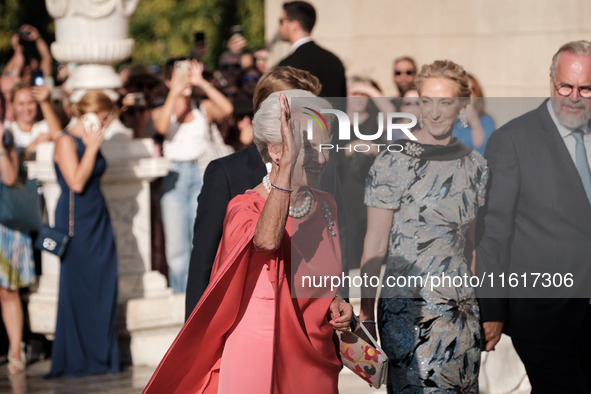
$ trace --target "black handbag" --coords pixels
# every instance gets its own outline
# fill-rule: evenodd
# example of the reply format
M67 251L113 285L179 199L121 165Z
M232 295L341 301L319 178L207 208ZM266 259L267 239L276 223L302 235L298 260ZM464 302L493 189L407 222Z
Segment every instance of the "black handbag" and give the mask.
M5 226L25 233L31 233L39 230L42 224L40 198L37 189L37 182L33 179L26 179L23 181L19 181L12 186L7 186L0 181L0 223Z
M74 193L70 189L69 202L69 229L67 233L45 224L42 227L35 241L35 248L41 250L51 253L61 258L65 251L70 238L74 236Z

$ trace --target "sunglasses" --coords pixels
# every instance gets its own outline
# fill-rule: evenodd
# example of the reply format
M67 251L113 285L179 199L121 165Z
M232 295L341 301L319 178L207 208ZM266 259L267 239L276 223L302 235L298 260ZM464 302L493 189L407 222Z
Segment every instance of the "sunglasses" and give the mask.
M136 106L133 106L126 108L123 112L124 115L132 115L130 116L139 115L143 115L147 110L147 108L146 107Z
M397 76L399 76L404 73L405 74L409 76L415 74L415 71L409 70L403 71L395 70L394 74Z
M239 64L223 64L219 67L223 70L237 69L241 69L241 65Z
M246 83L251 82L258 82L259 78L258 76L250 75L246 75L242 77L241 78L242 82Z

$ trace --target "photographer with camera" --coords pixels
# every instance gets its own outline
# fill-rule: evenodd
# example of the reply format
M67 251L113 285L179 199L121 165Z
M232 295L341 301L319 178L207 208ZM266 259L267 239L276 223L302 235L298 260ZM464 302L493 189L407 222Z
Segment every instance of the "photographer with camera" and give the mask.
M33 70L40 70L44 78L50 78L52 74L52 57L48 46L39 33L38 29L31 25L26 24L21 26L17 32L12 37L11 42L14 52L12 57L4 68L3 75L10 75L17 79L21 79L27 82L31 80L31 74ZM34 57L30 57L26 48L29 44L34 44L40 59Z
M195 60L181 59L171 59L165 63L164 73L165 82L169 90L163 105L152 110L152 117L156 132L164 136L163 156L171 161L169 173L162 181L161 198L162 219L164 228L166 257L169 268L169 279L170 285L175 293L184 293L186 286L193 234L193 228L197 207L197 199L202 185L203 157L207 155L209 150L214 149L210 125L215 121L220 122L231 114L233 110L232 103L203 77L203 64ZM206 97L198 104L191 99L193 86L202 90Z

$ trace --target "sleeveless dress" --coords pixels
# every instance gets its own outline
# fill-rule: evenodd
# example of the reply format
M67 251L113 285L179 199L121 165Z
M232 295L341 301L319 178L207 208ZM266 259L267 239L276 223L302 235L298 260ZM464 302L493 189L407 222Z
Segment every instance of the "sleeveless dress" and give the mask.
M483 157L454 138L447 146L425 145L410 141L398 140L405 150L399 153L383 152L376 160L367 177L365 205L394 211L386 266L385 277L422 277L428 281L429 276L470 277L469 263L464 254L467 233L474 222L479 208L484 204L488 174L488 167ZM394 287L383 286L378 305L378 325L383 348L389 358L388 393L477 393L482 339L479 308L472 288L461 285L432 288L428 285L406 292Z
M103 196L100 189L100 179L106 168L106 162L99 150L92 173L82 193L74 193L74 235L70 240L61 262L57 323L53 345L51 370L47 377L74 377L119 372L118 342L116 328L118 269L118 262L110 216ZM56 163L55 169L62 192L57 204L55 218L55 228L68 232L70 191ZM75 141L78 160L82 158L86 148L82 140L64 131L64 134L70 135Z

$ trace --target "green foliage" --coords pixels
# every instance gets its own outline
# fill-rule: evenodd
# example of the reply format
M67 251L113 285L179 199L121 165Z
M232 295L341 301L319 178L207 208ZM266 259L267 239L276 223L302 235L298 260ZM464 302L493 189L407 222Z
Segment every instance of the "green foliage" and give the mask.
M242 25L249 49L256 49L264 45L264 0L140 0L136 11L130 19L129 36L135 39L135 44L132 59L134 63L162 65L168 57L189 55L195 31L204 31L206 37L207 55L204 61L210 69L216 68L219 56L226 48L226 42L229 37L230 27L238 24ZM12 55L10 40L13 33L23 24L28 23L36 26L49 45L54 39L54 26L52 18L47 13L44 0L0 0L0 67L7 62Z
M242 24L249 49L255 49L264 45L264 0L141 0L135 13L132 17L130 23L130 36L135 39L135 45L132 57L134 63L162 65L167 58L177 56L187 56L190 52L193 42L193 36L196 31L204 31L206 39L207 55L204 60L208 68L216 68L219 56L225 49L226 42L229 37L229 33L231 25Z

